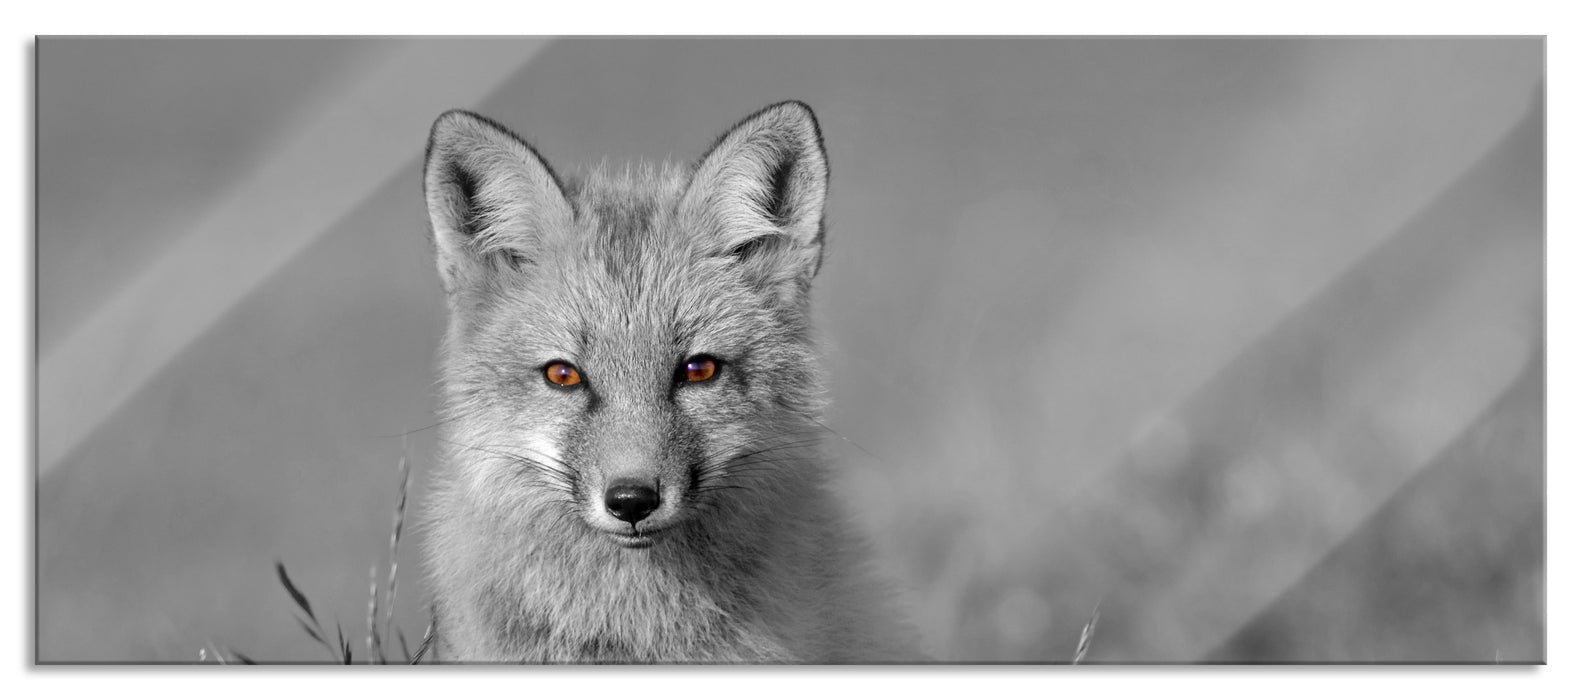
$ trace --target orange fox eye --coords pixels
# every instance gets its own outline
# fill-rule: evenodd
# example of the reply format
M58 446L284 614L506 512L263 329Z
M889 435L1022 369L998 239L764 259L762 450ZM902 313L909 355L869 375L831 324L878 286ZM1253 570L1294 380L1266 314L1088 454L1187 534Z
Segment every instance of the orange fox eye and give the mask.
M548 364L545 369L546 379L553 384L564 387L568 387L580 384L582 380L579 372L569 364L558 362Z
M682 368L682 375L687 382L700 382L709 380L714 376L717 370L717 364L714 359L706 356L697 356L686 361Z

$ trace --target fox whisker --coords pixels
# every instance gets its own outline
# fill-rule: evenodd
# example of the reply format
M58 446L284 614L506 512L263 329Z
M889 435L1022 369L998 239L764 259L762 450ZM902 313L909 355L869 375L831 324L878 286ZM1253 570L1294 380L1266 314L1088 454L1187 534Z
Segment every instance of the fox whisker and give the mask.
M483 452L506 459L519 466L526 467L539 476L542 483L549 487L574 497L578 480L576 472L569 467L557 461L553 464L542 460L502 450L441 439L446 443Z

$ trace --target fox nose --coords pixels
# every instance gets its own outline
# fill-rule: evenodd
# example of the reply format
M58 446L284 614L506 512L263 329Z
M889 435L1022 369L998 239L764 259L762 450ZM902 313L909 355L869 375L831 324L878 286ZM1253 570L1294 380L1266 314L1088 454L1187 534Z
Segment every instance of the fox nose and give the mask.
M608 511L617 518L634 525L648 516L659 506L660 500L659 494L654 488L640 483L630 482L620 482L611 486L605 493L605 504Z

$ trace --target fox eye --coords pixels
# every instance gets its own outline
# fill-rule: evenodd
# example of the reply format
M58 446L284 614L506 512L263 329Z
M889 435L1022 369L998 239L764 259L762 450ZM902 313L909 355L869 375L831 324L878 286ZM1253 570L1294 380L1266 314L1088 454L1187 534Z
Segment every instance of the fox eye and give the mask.
M683 365L680 373L685 381L692 382L700 382L707 381L715 376L718 369L718 362L713 358L706 355L699 355L688 359Z
M580 384L582 380L580 374L576 368L564 362L553 362L545 367L544 371L546 380L555 385L563 387L570 387Z

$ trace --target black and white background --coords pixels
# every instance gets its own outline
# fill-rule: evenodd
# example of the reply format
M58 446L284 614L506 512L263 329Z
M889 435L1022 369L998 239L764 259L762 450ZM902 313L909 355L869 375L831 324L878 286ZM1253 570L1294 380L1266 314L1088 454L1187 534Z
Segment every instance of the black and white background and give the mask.
M1445 661L1534 663L1545 660L1544 452L1545 44L1541 38L1209 39L44 39L37 46L36 660L41 662L197 661L199 648L220 643L262 660L318 661L272 571L282 559L319 609L357 628L365 612L370 566L382 566L401 456L411 459L417 506L433 446L432 425L434 352L443 309L426 237L418 171L427 124L445 108L466 106L513 126L561 168L640 159L690 160L739 117L775 100L804 99L819 113L832 167L830 255L814 292L828 356L843 492L907 594L928 650L943 661L1069 662L1083 625L1100 609L1087 662ZM424 624L415 531L405 546L399 621L412 634Z

